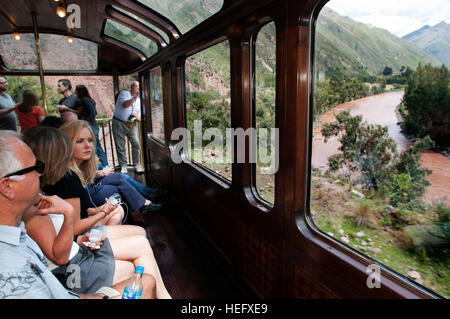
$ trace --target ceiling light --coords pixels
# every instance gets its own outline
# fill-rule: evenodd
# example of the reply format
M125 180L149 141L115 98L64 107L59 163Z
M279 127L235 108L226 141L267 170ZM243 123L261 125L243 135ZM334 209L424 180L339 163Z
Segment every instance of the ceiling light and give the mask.
M58 16L62 18L66 16L66 11L64 7L60 6L58 6L56 12Z
M72 36L70 35L67 36L67 41L70 43L72 43L74 40Z
M21 36L19 32L15 32L14 31L13 36L16 40L20 40L21 38Z

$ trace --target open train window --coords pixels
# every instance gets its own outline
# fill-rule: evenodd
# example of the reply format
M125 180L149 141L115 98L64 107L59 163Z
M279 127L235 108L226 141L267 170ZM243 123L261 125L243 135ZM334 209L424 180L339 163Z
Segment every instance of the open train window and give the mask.
M230 97L230 53L229 42L226 40L186 58L185 63L185 109L186 127L191 135L191 149L190 154L192 160L227 179L231 180L231 144L227 139L227 129L231 128Z
M275 188L275 174L277 167L276 153L275 106L275 96L276 88L275 84L276 74L276 30L274 22L270 22L262 27L258 32L255 38L254 45L254 56L253 60L254 76L254 110L253 115L254 127L257 133L257 143L254 144L257 159L254 173L255 179L254 183L258 194L261 198L271 204L274 204Z
M150 99L151 121L151 127L152 137L157 140L164 144L165 144L165 131L164 120L165 116L163 103L164 99L163 98L162 75L162 71L160 67L150 70L149 81L150 91Z
M314 40L313 127L309 207L311 220L325 234L399 273L407 281L413 281L448 298L450 294L449 246L450 240L450 190L449 177L450 159L438 150L450 146L440 134L440 121L436 121L432 114L443 114L440 108L445 104L435 92L449 89L449 74L442 58L421 40L436 41L438 25L421 28L420 24L411 26L411 21L422 15L429 3L410 5L408 1L383 2L377 5L370 1L353 3L348 1L332 0L321 11L316 21ZM385 17L382 24L375 25L377 12L383 17L383 12L395 13L396 17ZM426 118L427 127L415 127L422 122L415 118L417 113ZM363 10L370 7L370 15Z

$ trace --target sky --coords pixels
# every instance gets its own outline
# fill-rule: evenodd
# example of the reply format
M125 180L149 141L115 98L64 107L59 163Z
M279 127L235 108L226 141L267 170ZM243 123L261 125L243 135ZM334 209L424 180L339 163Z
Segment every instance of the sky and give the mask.
M426 25L433 26L443 21L450 23L450 0L353 0L330 0L326 6L344 16L347 16L354 20L381 28L386 29L396 36L401 37L421 28Z

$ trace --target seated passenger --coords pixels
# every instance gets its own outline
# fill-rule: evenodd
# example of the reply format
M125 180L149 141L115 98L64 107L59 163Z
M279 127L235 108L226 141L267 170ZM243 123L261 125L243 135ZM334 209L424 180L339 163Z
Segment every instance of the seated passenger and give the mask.
M72 157L71 168L78 176L84 185L87 185L88 194L92 200L93 204L97 205L104 202L105 199L115 193L119 193L123 200L127 202L132 212L140 212L144 214L155 211L161 208L161 204L154 204L145 198L128 183L122 174L114 173L104 177L97 184L92 184L97 173L98 162L95 153L94 135L87 121L74 121L69 123L65 123L60 129L63 131L72 139L74 150Z
M27 235L22 218L29 218L35 216L44 217L49 212L69 215L74 212L72 207L57 197L44 197L47 209L40 209L41 203L41 198L39 194L39 180L43 167L37 163L35 157L29 147L21 141L20 135L12 131L0 131L0 190L0 299L11 298L24 298L28 299L37 298L56 298L61 299L81 297L65 289L48 268L43 254L36 242ZM155 282L153 276L143 275L144 289L143 298L149 298L154 297ZM127 280L113 287L118 292L123 291ZM84 298L102 298L102 295L80 295ZM64 228L66 236L74 236L69 227Z
M67 111L63 113L62 112L61 117L64 121L65 122L69 122L71 121L78 120L78 115L75 113L71 111Z
M25 90L22 95L22 103L19 104L17 108L17 113L21 129L21 133L25 131L30 127L37 126L44 120L45 116L43 111L38 104L38 99L36 95L30 90Z
M57 216L35 216L27 220L27 230L32 238L39 244L47 257L51 262L53 273L58 275L62 283L66 284L67 280L73 271L72 265L80 266L81 273L81 286L79 292L92 292L102 286L119 283L132 275L135 268L139 265L144 267L144 273L154 276L156 280L156 298L171 298L165 287L158 267L144 229L136 226L124 225L103 227L105 239L99 250L92 254L86 247L79 245L88 239L88 235L80 237L76 243L72 243L71 236L63 234L65 226L71 229L77 229L76 224L79 220L80 208L78 197L78 205L72 205L75 211L72 218ZM53 128L38 127L28 130L24 140L31 146L39 160L43 159L48 163L41 177L43 184L52 183L52 179L57 180L64 174L64 170L58 172L59 168L67 167L71 160L72 148L72 143L69 137L63 132ZM56 146L59 151L52 159L47 154L53 154ZM65 252L58 255L54 254L57 247ZM70 198L68 203L77 202ZM43 196L44 200L49 197Z

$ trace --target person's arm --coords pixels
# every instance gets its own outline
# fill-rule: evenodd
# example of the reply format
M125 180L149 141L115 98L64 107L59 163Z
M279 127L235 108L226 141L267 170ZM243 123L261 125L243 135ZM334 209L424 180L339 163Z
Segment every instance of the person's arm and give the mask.
M74 234L77 235L81 234L93 226L107 215L106 212L101 212L98 209L97 213L86 218L81 219L80 213L81 207L80 202L80 198L70 198L65 200L71 204L75 211L74 212L73 221L74 219ZM89 214L89 209L88 210L88 216Z
M41 199L42 202L41 207L37 215L26 221L26 230L29 235L39 246L45 255L54 263L62 266L68 262L73 241L74 209L71 205L55 195L52 196L42 196ZM57 235L55 229L50 217L46 214L62 214L64 217L64 221L60 231Z
M105 167L100 170L97 170L96 175L96 177L104 177L109 175L114 172L114 169L110 167Z
M9 108L1 109L0 110L0 116L3 116L8 114L16 110L17 109L17 105Z

